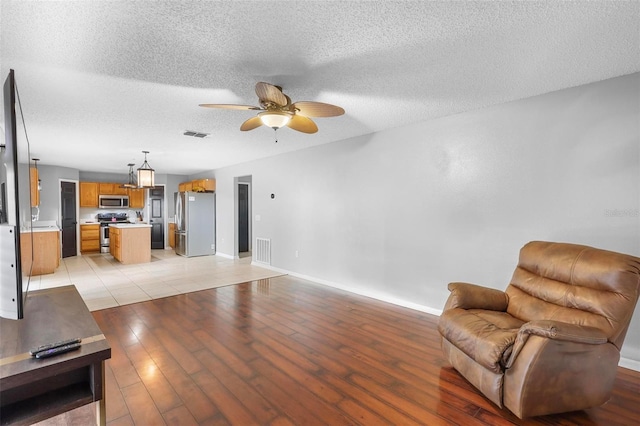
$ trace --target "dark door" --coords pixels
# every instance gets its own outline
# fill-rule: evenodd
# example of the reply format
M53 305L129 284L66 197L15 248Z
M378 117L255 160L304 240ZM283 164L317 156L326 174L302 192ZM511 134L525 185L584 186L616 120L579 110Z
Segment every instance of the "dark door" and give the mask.
M249 252L249 186L244 184L238 184L238 236L238 246L239 253Z
M164 203L164 187L156 187L150 190L150 203L151 207L150 218L150 224L152 225L151 234L151 249L164 249L164 231L163 227L164 221L164 213L162 207Z
M76 184L73 182L61 182L61 192L62 234L62 257L64 258L78 255L77 254L77 229L76 206Z

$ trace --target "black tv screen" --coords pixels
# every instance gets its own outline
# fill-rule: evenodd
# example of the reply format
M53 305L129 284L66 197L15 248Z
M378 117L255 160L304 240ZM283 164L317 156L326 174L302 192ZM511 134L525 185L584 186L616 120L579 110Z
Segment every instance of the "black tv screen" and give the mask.
M19 142L16 118L16 87L14 71L10 70L9 74L4 83L4 129L5 137L1 155L0 190L0 316L4 318L17 319L23 318L25 301L29 282L29 274L23 275L21 250L20 243L22 230L31 230L30 200L20 201L20 187L26 185L25 189L29 189L30 181L29 165L30 163L28 141Z

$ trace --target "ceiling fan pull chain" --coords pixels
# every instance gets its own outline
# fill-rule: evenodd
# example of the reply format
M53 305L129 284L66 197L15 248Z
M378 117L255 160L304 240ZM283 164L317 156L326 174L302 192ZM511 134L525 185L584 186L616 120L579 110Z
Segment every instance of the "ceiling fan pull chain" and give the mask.
M277 136L277 128L274 128L275 142L276 143L278 143Z

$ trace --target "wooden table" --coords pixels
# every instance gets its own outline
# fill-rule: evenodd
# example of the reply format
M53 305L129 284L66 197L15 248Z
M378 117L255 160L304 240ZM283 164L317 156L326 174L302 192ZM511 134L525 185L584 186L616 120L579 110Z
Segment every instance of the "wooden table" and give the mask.
M73 285L30 292L25 303L24 319L16 321L0 318L0 424L31 424L65 412L83 405L97 401L97 422L102 425L106 424L104 380L104 362L111 357L111 348L79 294ZM40 360L30 356L29 350L38 346L75 337L82 338L81 349Z

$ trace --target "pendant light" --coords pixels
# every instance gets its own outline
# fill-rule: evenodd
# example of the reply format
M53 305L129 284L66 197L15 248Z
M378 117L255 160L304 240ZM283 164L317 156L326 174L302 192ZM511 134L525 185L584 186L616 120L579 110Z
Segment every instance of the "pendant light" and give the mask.
M129 167L128 179L128 183L127 183L120 185L120 188L124 188L131 189L138 188L138 184L137 186L136 181L135 175L133 169L134 163L130 163L126 165Z
M137 176L138 188L154 188L155 184L154 179L154 169L151 168L147 161L147 155L150 151L142 151L144 154L144 162L141 167L137 169Z

